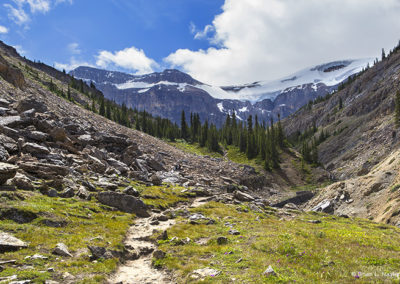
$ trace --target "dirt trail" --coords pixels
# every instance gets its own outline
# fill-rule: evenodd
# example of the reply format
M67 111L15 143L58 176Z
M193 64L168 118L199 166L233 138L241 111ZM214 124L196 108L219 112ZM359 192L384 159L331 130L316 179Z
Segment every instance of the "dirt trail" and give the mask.
M149 241L149 237L152 236L155 231L163 232L175 224L175 220L171 219L160 223L156 225L151 225L153 214L151 217L139 219L136 222L128 231L126 240L124 244L127 247L133 248L141 255L137 260L128 261L119 267L115 274L109 279L109 283L116 284L148 284L159 283L163 284L168 283L176 283L171 276L161 270L158 270L152 267L152 254L153 250L156 250L156 246L153 242ZM197 207L207 202L207 198L196 198L190 205L186 205L176 208L174 210Z

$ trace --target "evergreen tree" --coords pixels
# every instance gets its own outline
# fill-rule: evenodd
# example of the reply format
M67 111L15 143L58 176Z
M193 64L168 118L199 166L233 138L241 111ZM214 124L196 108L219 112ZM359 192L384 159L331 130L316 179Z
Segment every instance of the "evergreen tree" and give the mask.
M382 62L386 57L386 56L384 48L382 48Z
M101 98L99 113L101 116L105 116L105 106L104 97Z
M189 139L188 138L188 127L186 121L185 113L183 109L182 111L181 116L181 138L185 140Z
M208 125L208 121L206 120L202 128L201 134L200 145L202 147L206 146L206 145L208 138L208 130L209 132Z
M343 102L341 96L339 99L339 110L343 108Z
M111 104L108 100L106 106L106 117L109 119L111 119Z
M280 114L278 114L277 132L277 135L278 143L281 149L283 149L285 145L284 144L284 135L282 126L280 118Z
M67 97L70 102L71 100L71 92L70 87L68 84Z
M97 112L94 99L92 99L92 104L91 108L92 112L97 113Z

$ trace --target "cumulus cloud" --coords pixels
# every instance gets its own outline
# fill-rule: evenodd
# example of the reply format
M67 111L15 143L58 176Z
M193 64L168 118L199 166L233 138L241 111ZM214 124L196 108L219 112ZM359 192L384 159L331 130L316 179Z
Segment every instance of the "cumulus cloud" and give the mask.
M119 51L114 52L104 51L106 50L100 51L96 58L97 60L95 64L102 68L109 68L114 66L126 69L135 71L136 74L143 74L153 72L155 68L159 67L157 63L152 59L147 57L145 53L142 49L138 49L134 47L130 47Z
M8 32L8 28L4 26L1 26L0 24L0 34L7 34Z
M95 66L85 61L78 60L73 57L72 56L69 63L63 63L55 62L54 65L55 68L61 70L66 70L66 72L67 72L76 68L80 66L86 66L93 67Z
M258 80L270 80L280 78L305 67L340 59L371 57L379 55L381 47L391 48L396 44L400 36L400 22L398 18L400 11L400 0L377 1L373 0L250 0L225 0L221 13L214 18L213 22L202 30L198 31L193 23L190 28L196 39L206 38L215 46L205 50L178 49L163 60L172 67L179 67L196 78L205 82L222 85L252 82ZM208 38L211 33L213 38Z
M71 43L67 46L67 50L68 49L70 53L75 54L80 54L81 52L80 47L79 49L79 44L77 43Z

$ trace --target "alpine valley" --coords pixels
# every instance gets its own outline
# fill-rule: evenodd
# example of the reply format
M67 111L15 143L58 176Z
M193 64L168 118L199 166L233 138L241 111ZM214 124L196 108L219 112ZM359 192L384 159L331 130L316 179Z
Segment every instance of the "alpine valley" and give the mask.
M218 87L202 83L177 70L138 76L80 66L69 74L20 55L14 47L0 41L0 283L90 284L199 283L398 283L400 236L400 44L379 59L338 61L306 69L277 81Z

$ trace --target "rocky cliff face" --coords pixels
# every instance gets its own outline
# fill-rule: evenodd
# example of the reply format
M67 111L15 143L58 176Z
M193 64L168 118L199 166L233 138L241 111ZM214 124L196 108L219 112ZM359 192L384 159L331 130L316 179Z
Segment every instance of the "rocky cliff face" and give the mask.
M310 208L316 206L321 202L331 203L327 210L335 213L374 219L378 221L387 220L394 224L398 223L397 212L399 198L398 191L394 189L398 183L397 155L400 143L399 131L394 122L395 94L399 89L400 63L400 53L396 52L389 57L368 70L345 88L326 100L314 105L310 108L304 108L284 121L285 128L289 136L299 132L303 132L315 123L319 130L314 136L318 138L322 130L330 136L318 148L320 162L331 172L333 177L340 182L321 190L319 197L309 204Z

